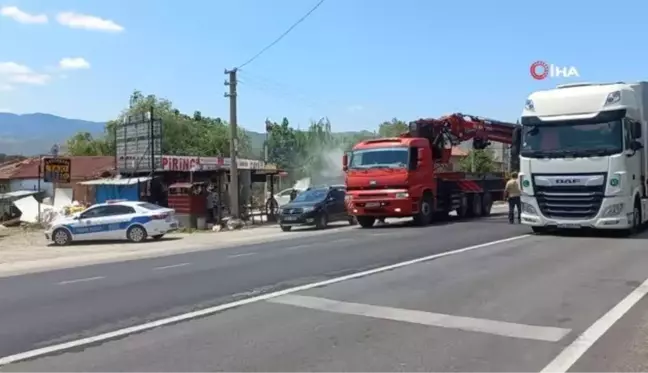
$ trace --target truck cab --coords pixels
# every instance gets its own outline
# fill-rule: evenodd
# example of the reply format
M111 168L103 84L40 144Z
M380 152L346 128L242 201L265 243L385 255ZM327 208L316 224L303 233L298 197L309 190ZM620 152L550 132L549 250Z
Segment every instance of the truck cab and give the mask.
M562 85L554 89L535 92L528 97L521 117L520 160L519 180L522 193L522 223L531 226L534 231L540 232L552 228L580 228L613 229L632 231L646 221L647 213L644 184L648 159L644 148L646 135L646 82L632 84L618 83L601 84L585 83Z
M401 217L412 216L417 210L416 204L421 194L421 189L432 180L431 173L432 167L428 163L432 162L431 150L427 140L420 138L387 138L381 139L364 141L356 145L347 155L344 159L346 175L347 198L354 201L354 214L359 215L372 214L378 217Z

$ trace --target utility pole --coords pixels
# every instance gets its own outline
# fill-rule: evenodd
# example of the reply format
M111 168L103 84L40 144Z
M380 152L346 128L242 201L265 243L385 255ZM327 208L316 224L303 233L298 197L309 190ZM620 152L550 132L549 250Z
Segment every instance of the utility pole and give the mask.
M272 129L272 122L266 117L265 124L265 131L264 154L264 159L265 167L267 167L269 160L269 134ZM264 199L268 199L268 176L266 175L264 186ZM272 174L271 178L275 177ZM272 198L272 196L269 197Z
M225 70L225 74L228 75L228 80L225 81L225 86L229 86L229 92L224 94L224 96L229 98L230 102L230 157L231 161L230 168L230 182L229 186L230 202L230 211L233 219L240 219L239 198L239 185L237 161L238 138L237 121L237 69L235 68L231 70Z

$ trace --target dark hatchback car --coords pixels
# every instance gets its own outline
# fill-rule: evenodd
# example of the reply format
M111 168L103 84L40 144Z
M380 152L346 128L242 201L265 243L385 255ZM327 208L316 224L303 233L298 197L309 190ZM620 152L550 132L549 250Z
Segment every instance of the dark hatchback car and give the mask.
M290 231L293 226L314 226L319 229L325 228L329 222L346 221L353 225L357 224L355 218L347 213L345 201L345 191L343 187L335 186L328 186L324 187L317 187L311 188L297 195L295 199L289 203L282 206L279 216L279 220L280 226L283 231Z

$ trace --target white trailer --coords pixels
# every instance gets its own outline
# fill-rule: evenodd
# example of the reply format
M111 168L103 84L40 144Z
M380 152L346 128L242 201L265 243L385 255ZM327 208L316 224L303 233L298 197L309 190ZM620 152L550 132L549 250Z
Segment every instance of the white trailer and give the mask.
M521 117L522 131L520 142L520 183L522 191L522 223L531 226L535 232L545 231L549 228L568 229L588 228L622 230L628 233L634 232L648 220L648 201L646 193L646 179L648 167L648 129L648 82L628 83L617 82L604 84L584 83L561 85L554 89L535 92L528 97Z

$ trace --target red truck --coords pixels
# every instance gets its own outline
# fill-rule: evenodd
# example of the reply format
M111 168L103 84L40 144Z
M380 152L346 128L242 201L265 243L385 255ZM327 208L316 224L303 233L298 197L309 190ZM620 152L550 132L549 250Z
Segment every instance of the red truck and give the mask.
M517 159L519 141L513 141L520 133L516 124L502 122L480 117L457 113L436 119L420 119L409 124L409 131L399 137L366 140L355 145L351 152L344 155L343 166L347 191L346 204L350 213L356 217L359 224L365 228L371 227L377 219L393 217L413 217L416 225L426 225L436 220L445 219L451 211L456 211L459 218L489 216L493 202L502 199L506 178L504 173L475 173L447 171L450 160L452 147L468 140L473 140L473 149L484 149L494 141L512 145L511 150L512 159Z

